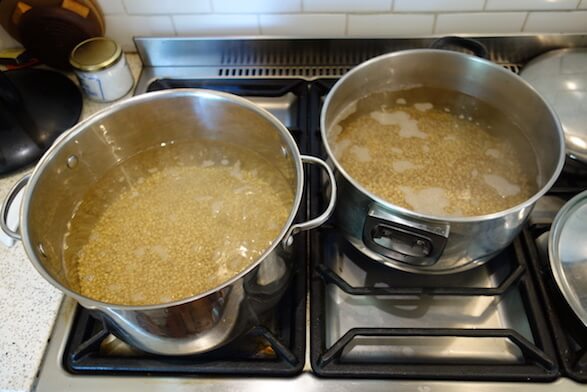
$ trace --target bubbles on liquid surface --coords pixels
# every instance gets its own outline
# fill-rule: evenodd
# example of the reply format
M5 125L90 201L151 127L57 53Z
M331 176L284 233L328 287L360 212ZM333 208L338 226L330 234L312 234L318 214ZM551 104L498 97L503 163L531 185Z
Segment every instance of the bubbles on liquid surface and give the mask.
M505 210L526 200L537 191L538 165L528 141L519 127L495 108L473 97L447 90L419 87L408 90L380 92L365 97L353 103L353 113L336 119L327 133L330 147L339 163L350 176L371 192L392 203L418 212L444 216L478 216Z
M228 280L253 262L270 246L289 216L293 199L292 181L285 177L280 166L249 150L224 142L192 142L167 143L165 147L142 152L121 163L99 180L83 199L70 222L63 249L68 280L86 296L109 303L131 305L162 303L184 298L206 291Z

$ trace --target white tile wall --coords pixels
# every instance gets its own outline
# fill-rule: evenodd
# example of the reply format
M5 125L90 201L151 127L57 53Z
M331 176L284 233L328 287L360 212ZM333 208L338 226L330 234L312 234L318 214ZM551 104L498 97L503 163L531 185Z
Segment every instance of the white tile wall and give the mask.
M104 14L115 14L124 13L125 11L124 6L123 8L122 0L98 0L98 3Z
M208 13L212 11L212 8L210 0L192 0L188 1L184 0L123 0L124 6L129 14L178 14L201 13Z
M579 1L577 0L518 0L514 1L510 0L487 0L486 10L540 10L563 9L569 10L572 9L576 9Z
M587 11L577 11L573 12L530 12L524 28L524 32L547 33L552 33L573 32L582 33L587 32Z
M326 0L317 1L315 0L303 0L303 10L309 12L339 12L343 13L358 12L387 12L391 11L392 4L392 0Z
M117 15L107 15L105 19L106 27L106 35L116 40L121 45L123 49L129 51L134 49L134 44L132 41L132 36L142 36L175 35L175 30L170 16L139 16Z
M503 33L520 32L527 15L525 12L510 12L506 13L478 13L456 14L442 14L438 15L436 24L435 33L440 34L457 34L463 32L483 34L492 33Z
M303 36L332 37L343 36L345 33L346 17L342 14L315 14L293 15L284 15L274 14L272 15L260 15L260 22L261 31L263 35L278 36Z
M216 36L257 35L260 33L259 29L258 16L254 15L237 15L226 14L222 15L183 15L173 16L173 21L178 35Z
M483 9L484 4L484 0L395 0L394 6L393 10L399 12L411 12L416 11L420 12L441 11L479 11Z
M171 36L175 35L192 36L262 35L334 37L350 36L355 37L368 37L443 34L495 34L523 32L568 33L587 33L587 0L97 0L106 16L107 34L119 41L126 50L133 49L132 37L136 35L157 36ZM0 48L19 45L0 28Z
M396 15L390 14L388 15L349 15L348 26L348 35L355 37L370 37L393 36L418 35L431 35L434 22L434 15L422 14L404 14Z
M286 13L301 12L301 0L212 0L213 10L218 13Z

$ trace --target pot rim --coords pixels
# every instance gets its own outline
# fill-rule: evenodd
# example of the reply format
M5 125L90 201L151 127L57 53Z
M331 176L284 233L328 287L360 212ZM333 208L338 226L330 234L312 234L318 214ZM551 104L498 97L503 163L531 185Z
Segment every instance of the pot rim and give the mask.
M264 261L269 254L282 243L298 212L304 189L304 172L301 160L301 155L293 137L287 128L273 115L265 109L242 97L229 93L206 89L186 88L179 88L145 93L118 101L88 117L60 135L35 166L24 192L20 210L21 234L25 252L37 271L50 283L61 291L77 300L85 307L91 309L116 309L128 311L139 311L153 310L177 306L193 302L225 289L246 275ZM193 296L166 303L146 305L125 305L113 304L96 300L85 296L64 286L51 276L37 257L28 230L28 222L26 218L29 214L29 205L32 194L45 169L62 147L68 144L78 135L90 129L89 126L98 123L112 113L134 105L167 97L187 97L193 96L230 102L251 110L260 115L270 122L283 137L288 147L295 165L297 183L296 190L290 213L281 230L272 243L263 253L245 269L219 285L211 289Z
M552 108L530 84L510 71L486 59L458 52L440 49L409 49L380 55L364 62L354 68L337 81L326 97L321 111L320 122L320 130L322 142L327 152L328 157L334 164L339 172L358 190L387 209L398 212L412 218L438 222L461 223L469 223L499 219L506 215L513 214L528 206L532 205L550 189L557 179L563 168L566 154L563 130L557 115ZM529 90L539 98L546 108L555 122L559 141L559 156L555 170L547 182L531 197L520 203L505 210L483 215L473 216L443 216L421 213L402 207L398 206L383 199L366 189L349 174L338 161L331 150L325 125L326 119L326 111L339 88L350 78L357 73L375 63L402 56L416 56L424 53L466 58L469 61L474 61L485 67L489 67L506 75Z

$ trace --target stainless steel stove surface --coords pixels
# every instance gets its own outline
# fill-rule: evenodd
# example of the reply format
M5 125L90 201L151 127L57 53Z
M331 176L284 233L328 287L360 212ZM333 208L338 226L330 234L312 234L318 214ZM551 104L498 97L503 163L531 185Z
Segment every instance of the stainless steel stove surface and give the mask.
M38 376L37 391L78 391L305 390L351 390L359 387L366 392L384 389L402 391L578 391L587 388L587 330L573 323L552 284L546 262L541 258L536 239L547 229L553 212L569 197L587 187L587 173L564 173L548 197L540 201L525 232L495 259L474 270L450 276L424 276L395 271L371 262L346 243L331 224L298 239L296 258L300 269L275 313L249 333L218 352L196 357L159 357L135 351L117 339L71 299L64 300ZM323 156L317 123L322 101L337 78L355 65L371 57L396 50L427 47L433 39L332 40L140 38L136 41L144 66L135 94L158 89L189 87L217 89L243 95L274 113L291 131L302 152ZM492 60L517 73L528 60L547 50L573 46L587 46L587 35L544 35L479 38L489 49ZM311 170L307 180L311 190L303 214L315 215L321 209L321 173Z

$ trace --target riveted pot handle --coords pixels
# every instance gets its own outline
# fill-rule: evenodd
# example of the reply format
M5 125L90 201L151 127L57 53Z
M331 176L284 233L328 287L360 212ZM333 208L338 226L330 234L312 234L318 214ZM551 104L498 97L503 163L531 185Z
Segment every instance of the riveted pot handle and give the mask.
M0 227L5 234L15 240L20 240L21 236L17 229L13 230L8 227L8 214L11 206L19 192L24 188L28 182L30 178L30 174L27 174L17 181L9 191L1 206L0 211Z
M455 36L447 36L434 40L430 46L430 48L435 49L447 49L451 47L457 47L466 49L472 52L476 56L485 59L489 59L489 53L487 49L483 44L478 41L473 39Z
M438 225L418 224L404 220L398 217L384 216L378 211L371 210L366 218L363 229L363 242L369 249L386 258L403 263L420 267L432 266L440 259L447 242L449 229L448 225Z
M337 195L337 189L335 177L333 172L326 162L321 159L312 156L302 155L301 158L302 162L308 164L314 164L319 166L326 172L330 186L330 200L324 212L318 216L305 222L292 225L284 238L285 238L285 244L290 244L293 235L302 231L309 230L318 227L327 221L334 211Z

